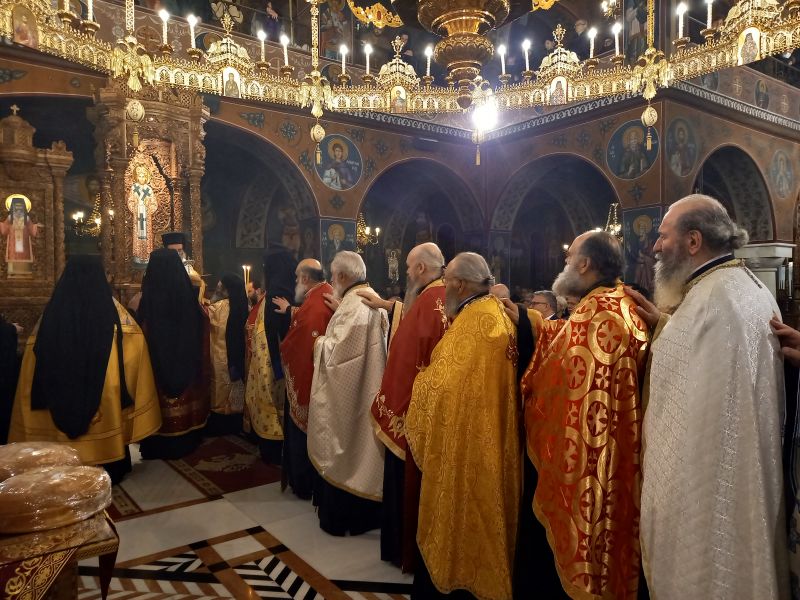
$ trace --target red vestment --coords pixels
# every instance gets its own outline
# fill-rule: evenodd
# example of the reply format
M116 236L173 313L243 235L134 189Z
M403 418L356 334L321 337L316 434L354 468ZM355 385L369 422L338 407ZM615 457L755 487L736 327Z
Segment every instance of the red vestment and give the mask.
M533 311L528 312L537 342L534 356L522 380L528 454L539 474L532 507L538 520L544 525L563 588L571 598L583 600L636 599L640 568L639 505L641 490L641 430L643 413L640 392L649 340L648 328L636 312L636 305L619 284L614 287L597 287L584 297L568 321L546 321Z
M307 292L303 304L293 313L291 325L285 338L280 345L281 360L285 376L290 415L295 424L304 432L307 430L309 401L314 369L314 344L318 336L324 335L333 313L324 303L323 294L333 294L333 289L328 283L322 282Z
M371 407L376 436L397 456L405 461L407 445L404 428L405 415L410 401L414 381L418 372L429 365L432 351L448 327L444 308L445 288L441 279L436 279L422 290L408 312L403 314L402 319L391 339L387 361L380 388Z

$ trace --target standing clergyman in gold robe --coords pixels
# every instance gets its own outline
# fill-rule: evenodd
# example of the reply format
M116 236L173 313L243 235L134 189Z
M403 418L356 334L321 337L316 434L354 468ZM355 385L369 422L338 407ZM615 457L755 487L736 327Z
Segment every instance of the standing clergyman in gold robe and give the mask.
M27 341L12 414L9 441L50 441L68 444L78 451L85 464L104 464L116 483L131 466L127 445L153 434L162 426L159 398L143 333L131 316L112 296L99 256L73 256L69 260L40 321Z
M509 600L512 596L512 571L520 503L521 477L520 410L516 382L517 350L515 328L498 299L488 293L493 280L487 262L475 253L460 253L448 264L445 272L446 310L452 322L431 355L430 365L419 373L415 381L405 423L408 446L422 474L417 541L422 560L416 564L413 596L433 600L443 593L459 590L485 600Z

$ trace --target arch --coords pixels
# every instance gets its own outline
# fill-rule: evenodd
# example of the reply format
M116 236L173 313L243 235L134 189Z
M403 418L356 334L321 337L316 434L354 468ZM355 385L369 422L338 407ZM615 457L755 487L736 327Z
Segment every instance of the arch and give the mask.
M484 222L483 214L467 183L455 172L438 161L422 158L413 158L394 163L374 178L364 196L359 210L364 213L368 225L382 227L379 245L366 248L364 256L371 282L382 290L384 285L392 287L398 284L388 281L386 259L387 252L397 249L401 263L410 249L417 244L427 241L439 242L440 233L446 251L445 260L449 260L456 252L467 249L482 249ZM401 267L399 284L403 285L406 269ZM475 239L481 240L480 248L475 247Z
M605 225L610 205L618 200L615 190L604 174L597 166L583 158L569 153L558 153L548 155L529 162L514 173L501 193L492 216L491 229L495 237L507 237L509 250L507 268L511 285L528 288L548 289L563 266L563 245L570 243L579 233Z
M774 213L765 178L757 164L747 152L738 146L730 145L723 145L709 151L698 170L693 189L719 199L728 209L737 222L747 230L752 241L770 241L775 238Z
M524 164L511 176L500 195L492 215L490 230L510 231L515 221L522 204L533 188L550 179L557 178L559 172L579 168L591 175L593 181L585 182L573 176L564 179L562 184L583 201L573 206L569 203L564 203L566 209L570 211L570 219L575 227L582 227L592 214L586 203L593 204L591 198L592 194L588 194L593 185L600 185L608 189L613 197L612 202L620 202L613 185L604 172L593 163L581 156L570 153L556 153L546 155Z
M262 252L271 242L282 243L300 252L301 231L304 227L316 232L318 228L318 206L310 186L300 170L279 148L269 141L246 130L234 127L223 121L209 121L206 126L206 175L203 180L203 203L214 213L215 229L204 236L204 249L210 265L225 269L238 269L242 263L254 263L259 266ZM318 256L319 250L317 242L313 253ZM253 274L261 271L257 267Z
M379 194L386 195L385 187L392 189L395 194L390 201L395 207L385 227L386 247L401 247L407 224L408 214L416 210L427 195L438 194L446 199L458 218L458 223L462 232L471 232L483 230L483 214L474 196L466 182L449 167L438 161L427 158L409 158L392 164L379 173L372 181L364 194L359 211L369 211L368 204L376 202L373 190L381 190ZM406 210L396 210L402 206ZM392 185L391 179L398 184Z

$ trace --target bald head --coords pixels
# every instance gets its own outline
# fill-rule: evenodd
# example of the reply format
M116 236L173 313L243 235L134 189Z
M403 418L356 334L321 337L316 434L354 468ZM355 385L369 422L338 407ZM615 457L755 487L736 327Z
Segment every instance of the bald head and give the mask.
M505 284L499 283L494 285L490 289L490 293L496 297L501 299L506 298L510 298L510 290Z
M670 206L662 222L668 229L672 229L676 235L686 237L689 242L690 255L699 254L698 260L703 259L707 260L724 253L731 253L748 242L748 233L733 221L724 206L717 200L709 196L700 194L692 194L681 199Z
M444 266L444 258L441 251L435 243L428 242L415 246L409 253L406 260L407 268L407 288L415 290L426 285L432 281L440 277Z
M295 300L298 304L302 302L307 292L316 285L324 280L324 274L320 262L315 259L310 258L301 260L295 270L296 277Z

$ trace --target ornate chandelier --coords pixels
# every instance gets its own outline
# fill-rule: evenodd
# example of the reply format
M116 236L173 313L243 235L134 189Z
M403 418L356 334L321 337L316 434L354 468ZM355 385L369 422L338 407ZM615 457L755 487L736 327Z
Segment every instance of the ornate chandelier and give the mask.
M125 36L113 46L98 37L100 25L93 20L92 0L88 0L88 18L82 21L66 8L54 12L47 0L36 0L37 25L40 31L39 50L124 80L134 93L146 85L186 88L207 94L230 95L229 81L235 82L236 97L308 109L317 121L310 134L318 144L326 134L319 120L327 111L344 112L462 113L468 110L474 114L476 144L498 119L486 113L558 106L616 95L642 96L648 104L641 118L648 130L658 118L650 103L658 90L708 73L745 64L800 48L800 0L738 0L717 30L712 27L712 4L708 1L708 17L701 44L692 44L683 34L685 5L678 14L679 36L669 57L654 46L655 0L648 0L647 50L632 64L627 64L620 48L620 23L614 23L615 51L611 58L600 60L594 53L595 28L590 29L590 57L582 61L563 45L564 29L559 25L554 32L555 48L534 71L528 61L528 46L525 50L526 68L519 83L513 83L505 70L505 47L498 48L502 69L499 86L493 88L480 74L482 66L494 57L495 48L486 35L507 20L511 0L419 0L416 17L424 27L442 38L428 55L428 68L421 78L401 56L403 43L398 36L393 44L396 55L373 75L367 59L367 71L358 82L347 71L345 60L334 84L321 74L319 66L319 0L309 0L311 19L311 72L297 79L287 53L288 39L283 37L283 65L275 72L264 59L264 36L260 36L261 60L256 61L231 36L233 21L227 12L220 19L226 33L205 52L195 46L196 19L189 17L190 40L189 59L174 56L167 34L168 13L161 13L163 23L161 52L151 57L134 35L134 0L126 0ZM349 0L357 17L376 26L392 26L403 21L394 12L370 0ZM0 5L0 34L12 38L11 3ZM446 86L437 85L430 73L430 57L447 68ZM532 0L532 10L549 9L556 0ZM614 19L620 2L607 0L606 11Z
M367 246L377 244L380 236L380 228L376 227L373 232L371 227L367 225L363 213L359 212L357 217L356 228L357 253L362 253Z

